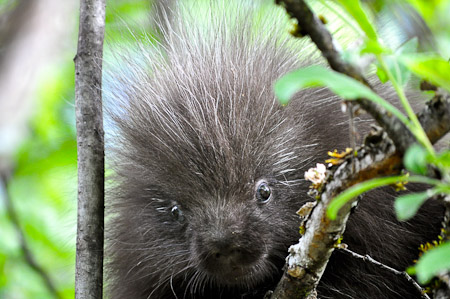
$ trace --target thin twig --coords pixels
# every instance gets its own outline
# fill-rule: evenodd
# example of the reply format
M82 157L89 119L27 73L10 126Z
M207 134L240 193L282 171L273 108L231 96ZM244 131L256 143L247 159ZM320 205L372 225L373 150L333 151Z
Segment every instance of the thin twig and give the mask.
M349 102L346 103L349 115L349 136L350 146L352 149L353 154L356 155L357 151L356 150L356 135L357 133L354 120L354 110L353 112L354 106ZM355 171L354 166L353 166L352 170Z
M8 179L6 174L0 172L0 185L1 183L0 189L4 189L4 200L6 205L6 209L9 216L18 236L19 241L22 252L27 263L43 280L50 294L55 298L61 298L56 289L55 285L50 276L37 262L35 257L28 245L25 235L21 227L20 222L14 207L12 199L11 199L7 190L7 185Z
M330 179L324 185L320 200L312 212L306 224L306 230L298 244L291 246L292 251L288 257L285 272L271 298L305 298L314 293L333 250L335 243L344 232L346 223L350 213L351 207L358 199L353 199L342 208L335 220L329 219L325 213L330 202L337 194L353 185L370 178L398 174L402 168L402 158L406 149L417 140L401 121L394 117L383 108L369 100L360 99L356 101L365 110L370 113L386 132L372 138L367 138L365 146L358 151L358 156L344 162L330 175ZM334 70L348 75L362 82L368 83L355 69L343 62L328 31L302 0L278 0L277 2L285 7L288 13L297 19L302 34L310 36ZM423 111L417 115L428 137L432 143L436 142L450 130L450 100L448 95L444 96L437 96L427 104ZM387 132L392 141L386 137Z
M341 58L341 54L335 46L335 42L327 29L303 0L277 0L277 3L283 6L289 15L297 20L300 30L303 35L307 34L316 45L328 62L331 68L336 71L347 75L361 82L370 87L368 82L358 70L358 69L347 63ZM415 137L399 119L387 112L384 108L370 100L364 99L357 99L356 102L366 111L372 115L377 122L388 134L393 141L397 149L403 153L409 146L416 141Z
M369 86L369 84L356 68L342 60L341 53L336 48L332 36L317 16L313 13L305 2L300 0L278 0L277 3L285 7L286 10L289 15L297 20L301 33L309 35L311 39L316 45L328 62L331 68L338 72L346 74Z
M381 269L385 270L397 276L403 277L405 279L414 286L421 295L422 298L426 299L430 299L430 298L426 293L425 294L423 289L409 274L404 271L400 271L395 269L380 262L374 259L370 256L366 254L364 256L350 250L346 248L338 248L338 250L345 252L345 253L350 255L355 258L368 262L376 266Z
M271 298L275 299L296 298L307 298L316 288L324 272L329 259L339 238L343 235L348 217L352 208L358 199L354 198L341 208L336 219L332 220L327 217L327 209L332 199L339 193L353 185L372 177L379 175L391 175L400 171L401 167L401 158L396 151L392 141L387 137L385 132L380 130L373 133L372 138L366 138L367 146L358 149L358 157L348 156L329 176L324 186L319 200L313 209L305 225L306 230L300 239L298 244L291 246L286 265L286 270Z

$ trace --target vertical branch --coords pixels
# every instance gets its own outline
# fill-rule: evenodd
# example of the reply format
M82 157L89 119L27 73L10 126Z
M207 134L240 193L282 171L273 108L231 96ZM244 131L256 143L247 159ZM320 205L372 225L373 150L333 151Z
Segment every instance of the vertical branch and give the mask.
M75 93L78 161L78 197L77 230L75 293L75 298L102 298L103 272L104 215L104 136L102 118L101 83L103 42L104 38L105 14L105 0L81 0L80 9L80 18L78 48L75 59L76 81L76 89Z

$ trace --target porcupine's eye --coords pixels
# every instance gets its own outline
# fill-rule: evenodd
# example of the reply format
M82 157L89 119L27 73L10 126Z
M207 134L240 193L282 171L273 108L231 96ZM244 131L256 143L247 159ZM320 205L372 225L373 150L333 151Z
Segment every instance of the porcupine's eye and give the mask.
M256 198L259 204L264 204L270 201L272 193L271 189L267 182L263 181L260 181L257 186L256 191Z
M182 222L184 220L184 216L182 211L178 205L174 205L171 209L170 211L173 218L177 221Z

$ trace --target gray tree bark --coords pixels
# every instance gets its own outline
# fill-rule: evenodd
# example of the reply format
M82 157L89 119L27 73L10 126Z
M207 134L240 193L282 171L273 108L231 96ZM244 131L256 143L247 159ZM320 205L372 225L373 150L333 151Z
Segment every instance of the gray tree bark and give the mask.
M75 290L75 298L102 298L103 276L104 213L104 136L102 118L102 96L101 92L102 72L102 59L105 21L105 0L81 0L78 48L75 60L76 78L76 89L75 93L78 160L78 197L77 230Z
M358 99L356 102L373 117L386 132L381 131L379 138L371 138L370 146L366 145L358 150L358 157L348 155L343 163L336 168L325 183L318 202L305 217L305 232L288 257L285 267L285 272L276 289L271 295L270 299L298 298L317 299L316 288L324 271L332 252L335 248L339 238L343 235L352 205L359 198L354 198L341 209L336 219L332 220L327 217L326 212L330 202L335 196L347 188L368 178L397 174L402 170L402 157L407 148L415 142L414 136L399 120L388 113L381 107L366 99ZM343 61L340 57L339 51L335 48L331 35L303 0L277 0L277 3L283 6L291 17L296 19L301 30L301 35L308 35L327 60L331 68L367 84L367 80L354 68ZM450 95L437 93L434 97L417 116L430 141L434 143L450 131Z

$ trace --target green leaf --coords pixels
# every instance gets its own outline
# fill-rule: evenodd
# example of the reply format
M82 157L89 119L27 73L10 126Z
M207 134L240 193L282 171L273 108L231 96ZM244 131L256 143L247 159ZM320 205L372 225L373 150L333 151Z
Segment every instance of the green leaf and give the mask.
M435 157L430 157L430 162L441 167L446 168L450 168L450 150L446 150ZM450 172L450 169L449 170Z
M377 65L377 69L376 73L378 77L380 80L380 82L384 84L385 83L388 81L388 77L386 73L381 67Z
M438 156L438 162L441 163L442 166L446 167L450 167L450 150L448 150L442 153Z
M416 53L418 46L418 38L413 38L405 43L396 50L394 54L386 57L385 61L394 77L397 82L401 85L405 85L408 81L411 75L411 71L398 61L400 56L405 54Z
M415 37L402 44L395 52L395 54L400 55L404 54L408 54L417 53L418 47L418 39L419 38Z
M450 195L450 183L442 183L444 184L440 184L435 187L437 193L447 194Z
M450 63L446 60L440 57L435 55L425 54L403 54L400 58L401 63L403 63L410 70L414 73L420 77L429 81L449 91L450 91Z
M337 0L343 7L354 19L358 23L360 27L365 33L369 39L377 41L377 35L375 30L363 9L359 0Z
M450 270L450 242L447 242L437 247L426 252L424 254L419 260L414 268L415 268L416 273L418 280L422 285L430 281L430 279L442 271L446 271Z
M408 119L395 107L379 96L366 86L358 81L352 78L321 66L311 66L288 73L276 82L274 88L275 94L279 99L281 104L286 105L294 94L305 88L314 87L322 87L324 86L330 89L336 94L341 97L348 100L352 100L360 98L366 98L380 105L397 117L406 125L410 127Z
M417 144L414 144L408 148L405 154L403 162L407 170L411 171L415 173L425 175L427 172L427 162L428 152L421 146Z
M403 54L410 53L414 53L417 51L418 43L417 38L413 38L405 43L396 50L395 53L389 53L388 49L383 52L378 53L374 51L373 54L377 55L381 54L385 54L383 57L385 67L386 67L395 80L399 85L405 85L408 81L412 72L409 69L399 62L399 57ZM377 63L377 75L382 83L385 83L389 80L385 70Z
M370 39L366 41L361 49L360 54L366 54L368 53L377 55L381 54L392 53L390 49L383 47L379 42L375 40Z
M415 193L403 195L396 199L394 205L397 217L397 219L401 221L405 221L413 217L416 213L422 204L429 198L435 194L432 190L428 190L430 191L419 193Z
M398 182L402 182L408 180L408 175L403 175L401 176L397 176L381 178L372 179L355 185L341 193L333 199L329 206L327 210L327 216L332 220L336 219L337 214L342 207L348 202L352 199L360 195L365 192L373 189L379 187L397 183Z
M399 61L399 56L404 55L402 54L416 53L418 48L418 40L417 38L413 38L405 43L399 48L397 50L393 56L392 57L395 68L394 67L395 72L393 72L394 76L399 84L401 85L405 85L409 80L411 75L411 71L401 63Z

